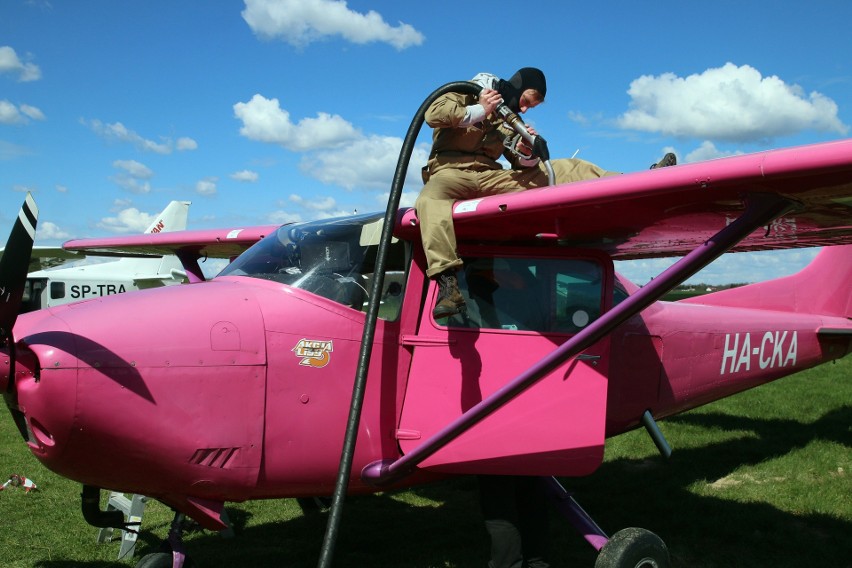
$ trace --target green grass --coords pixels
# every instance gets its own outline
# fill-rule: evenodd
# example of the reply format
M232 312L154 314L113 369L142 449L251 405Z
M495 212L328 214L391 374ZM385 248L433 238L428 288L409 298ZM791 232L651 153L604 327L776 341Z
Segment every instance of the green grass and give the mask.
M675 417L660 425L675 450L671 460L662 460L644 431L635 431L608 441L605 464L591 477L561 480L599 524L610 533L630 525L651 529L666 541L676 566L703 568L720 567L794 567L811 566L852 567L852 356L836 363L825 365ZM407 568L485 566L488 543L478 512L476 486L471 478L460 478L408 491L351 498L346 501L334 567L389 566ZM39 490L28 494L13 488L0 492L0 566L19 568L99 568L133 566L142 553L155 551L168 529L172 512L157 502L148 503L136 559L117 561L119 543L96 544L97 530L85 524L80 513L79 486L44 469L27 451L10 419L0 419L0 478L16 472L36 480ZM198 567L263 566L316 567L326 523L325 513L304 515L294 500L271 500L227 505L237 533L231 540L203 530L187 534L186 544ZM554 566L594 566L595 552L554 514L552 525Z

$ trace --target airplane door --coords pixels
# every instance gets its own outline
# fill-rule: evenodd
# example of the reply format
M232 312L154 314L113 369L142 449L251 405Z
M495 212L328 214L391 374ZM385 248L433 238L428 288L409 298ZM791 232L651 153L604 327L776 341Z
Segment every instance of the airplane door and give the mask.
M598 317L611 304L613 273L610 259L587 253L569 258L542 257L540 251L520 251L495 257L482 253L464 258L465 270L458 272L460 288L467 301L467 313L436 322L431 316L438 288L432 281L417 335L404 337L402 342L413 349L412 364L397 436L403 454L411 451L475 405L512 380ZM602 462L605 426L609 339L604 339L585 351L580 358L572 358L421 463L421 468L454 473L526 474L531 475L588 475Z

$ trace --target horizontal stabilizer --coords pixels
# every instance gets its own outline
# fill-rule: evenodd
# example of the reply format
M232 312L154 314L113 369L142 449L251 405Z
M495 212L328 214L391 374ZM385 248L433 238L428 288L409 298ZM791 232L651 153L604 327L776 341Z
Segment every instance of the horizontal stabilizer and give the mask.
M827 336L847 336L852 337L852 328L847 329L835 328L821 328L817 330L818 335Z

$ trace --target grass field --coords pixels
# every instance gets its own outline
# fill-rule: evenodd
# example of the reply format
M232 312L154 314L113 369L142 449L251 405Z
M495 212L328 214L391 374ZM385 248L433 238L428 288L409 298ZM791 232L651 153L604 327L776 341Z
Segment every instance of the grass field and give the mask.
M659 534L668 544L675 566L700 568L731 567L852 567L852 356L678 416L660 424L674 449L672 459L664 462L645 433L639 430L608 441L606 461L594 476L561 480L600 525L610 533L627 526L642 526ZM486 565L488 541L478 514L476 484L471 478L461 478L399 493L357 497L346 501L334 567L481 567ZM36 481L38 490L28 494L18 487L0 492L0 566L20 568L105 568L133 566L141 554L155 551L168 529L172 512L158 503L148 503L136 558L117 561L119 543L96 544L97 530L85 524L80 511L80 486L46 470L30 455L4 409L0 421L0 478L19 473ZM323 513L304 515L294 500L274 500L227 505L237 533L231 540L203 530L187 534L186 545L199 567L316 567L327 517ZM593 567L595 552L554 513L552 527L554 567Z

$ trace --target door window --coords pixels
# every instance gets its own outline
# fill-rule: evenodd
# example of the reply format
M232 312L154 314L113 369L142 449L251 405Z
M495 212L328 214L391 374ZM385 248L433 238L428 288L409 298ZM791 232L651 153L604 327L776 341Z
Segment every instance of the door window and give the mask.
M457 273L460 290L466 301L466 312L444 320L447 326L454 327L566 333L575 333L599 317L602 312L602 302L604 287L604 269L600 263L589 259L528 258L517 257L464 257L464 269Z

